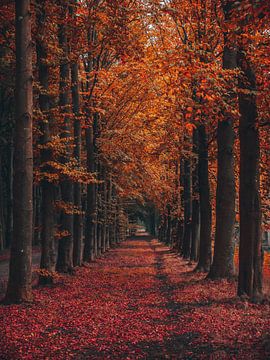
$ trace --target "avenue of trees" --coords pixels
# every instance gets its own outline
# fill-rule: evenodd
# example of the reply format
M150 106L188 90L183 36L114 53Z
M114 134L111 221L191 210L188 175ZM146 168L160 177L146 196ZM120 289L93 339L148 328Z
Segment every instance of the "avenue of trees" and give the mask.
M187 260L197 262L196 270L204 272L209 279L228 279L238 276L238 295L259 301L263 294L262 268L263 264L262 238L269 225L269 165L269 132L270 36L268 27L270 15L269 5L265 1L201 0L122 0L64 0L44 1L17 0L0 2L0 249L10 248L10 270L5 303L32 301L32 245L41 245L39 285L53 284L55 272L72 274L75 268L93 260L124 239L137 204L144 204L144 219L150 232L171 247ZM235 248L239 249L239 269L234 267ZM235 241L238 229L240 233L239 243Z

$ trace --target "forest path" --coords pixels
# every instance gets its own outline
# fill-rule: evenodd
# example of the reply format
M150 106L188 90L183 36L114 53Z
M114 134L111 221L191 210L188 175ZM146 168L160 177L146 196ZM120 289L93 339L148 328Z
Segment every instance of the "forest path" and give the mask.
M34 304L22 305L0 306L0 359L157 359L267 359L269 354L267 333L270 323L269 305L246 305L234 298L236 283L204 281L205 275L192 272L193 267L170 251L170 249L149 236L143 236L130 239L88 266L78 269L75 276L60 277L53 287L38 288L34 290Z

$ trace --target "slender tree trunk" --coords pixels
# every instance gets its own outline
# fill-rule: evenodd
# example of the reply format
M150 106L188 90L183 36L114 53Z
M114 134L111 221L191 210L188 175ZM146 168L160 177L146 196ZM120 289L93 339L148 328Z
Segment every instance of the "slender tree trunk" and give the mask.
M95 256L95 230L96 208L96 183L91 183L87 185L87 199L86 220L85 241L83 257L83 260L87 262L93 261ZM87 169L89 173L93 174L95 171L95 159L94 142L94 138L93 125L92 124L87 127L85 131L87 152Z
M104 211L103 212L103 252L106 252L107 248L107 240L108 214L108 193L107 184L108 186L107 176L105 168L104 167L103 176L104 180L103 189L103 207Z
M69 142L71 139L71 121L68 113L69 109L70 101L69 91L70 79L69 52L68 45L66 21L67 9L67 5L61 5L62 7L61 11L63 11L62 16L62 22L59 27L59 43L63 56L60 67L60 94L59 105L64 118L64 123L63 130L61 134L61 138L67 141L65 156L62 157L61 162L65 165L70 161L71 151ZM61 212L60 223L60 228L63 233L62 237L59 239L58 248L58 253L56 269L59 272L67 273L72 272L73 266L73 214L68 211L64 208ZM61 187L61 198L64 206L73 207L73 183L66 175L62 175L60 187Z
M80 167L81 163L81 150L82 140L81 131L80 108L79 81L79 72L78 63L73 63L71 66L72 97L73 108L73 112L75 116L74 125L74 139L75 143L74 154L78 167ZM74 205L77 211L74 216L73 243L73 262L74 266L80 266L82 261L82 250L83 228L82 210L81 187L81 183L77 182L74 185Z
M260 148L259 133L257 125L257 113L256 96L254 93L256 90L256 78L250 64L247 59L244 51L239 50L238 63L242 73L240 81L239 107L240 113L240 129L239 133L240 137L240 238L239 261L238 295L246 295L253 298L261 297L262 291L262 250L261 213L260 188L259 159L260 161ZM248 89L252 93L246 93ZM240 91L245 89L245 93Z
M211 221L212 223L211 215L212 211L211 207L210 190L209 178L208 169L208 150L207 135L206 130L204 125L200 125L198 128L199 140L199 166L198 170L199 176L199 182L200 204L200 217L201 221L200 236L199 261L196 270L205 272L209 271L211 263Z
M218 123L217 139L218 155L217 183L216 198L216 222L215 245L213 263L208 277L213 279L220 278L231 278L234 274L234 244L233 244L235 220L235 188L234 165L234 137L233 120L229 114L225 114L226 118ZM226 44L224 48L223 59L223 68L231 70L237 68L237 50ZM225 19L228 20L231 10L231 6L226 5L224 8ZM228 94L228 102L232 102L234 95L232 94ZM225 44L227 41L227 34L224 34Z
M47 48L43 38L44 34L47 14L44 6L44 2L39 1L37 11L37 26L40 30L36 43L37 57L39 75L39 79L41 90L39 97L39 106L42 113L42 120L40 128L42 133L41 138L42 149L41 150L41 168L44 173L44 177L41 183L42 194L41 205L41 257L40 268L46 272L40 274L39 283L44 285L52 283L53 279L51 275L54 270L55 264L55 245L54 241L55 229L55 207L54 203L55 199L55 185L49 181L47 174L53 171L48 164L52 159L52 151L47 145L51 141L49 112L50 108L49 87L49 70Z
M191 171L191 163L190 159L185 159L184 162L184 194L183 192L184 200L184 230L182 250L182 254L185 259L190 259L191 247L192 225L192 195L191 188L192 190Z
M200 208L199 195L198 172L198 131L196 128L193 132L193 150L194 156L192 176L192 231L191 250L190 259L194 261L198 261L198 253L200 234Z
M170 205L167 205L167 209L166 222L166 243L167 245L171 245L172 226L171 213L171 209Z
M31 278L32 254L33 199L33 161L32 138L33 87L32 54L30 0L16 0L16 90L15 94L16 106L15 138L14 163L14 224L13 237L11 246L10 269L5 302L14 303L28 301L32 301Z
M111 174L109 177L108 183L108 187L107 191L108 191L107 199L108 203L107 216L107 238L106 247L108 250L111 246L112 230L111 222L112 212L112 183Z
M102 209L102 202L101 198L102 188L102 184L98 184L97 187L97 256L100 257L102 253L102 222L103 218ZM99 177L100 182L101 180L100 163L98 163L97 166Z

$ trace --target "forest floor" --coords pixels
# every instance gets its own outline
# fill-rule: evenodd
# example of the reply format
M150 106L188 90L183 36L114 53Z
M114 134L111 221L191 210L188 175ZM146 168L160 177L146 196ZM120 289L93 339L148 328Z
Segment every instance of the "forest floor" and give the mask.
M236 289L236 282L205 280L205 274L192 272L194 266L181 259L158 241L145 236L130 239L91 264L76 270L76 276L59 277L54 286L34 289L34 302L26 305L0 306L0 359L114 359L118 360L123 359L243 359L270 359L270 309L268 304L260 305L250 304L235 297Z

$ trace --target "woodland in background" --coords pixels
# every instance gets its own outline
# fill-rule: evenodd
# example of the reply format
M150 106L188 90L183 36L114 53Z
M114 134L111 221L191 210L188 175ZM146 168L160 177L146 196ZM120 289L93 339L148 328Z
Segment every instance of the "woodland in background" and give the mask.
M184 258L197 262L197 269L212 279L231 279L238 273L234 266L235 246L239 255L238 295L260 301L263 295L262 276L263 258L262 239L269 226L269 187L270 183L269 130L270 39L269 28L270 9L267 1L195 0L122 0L94 0L16 1L16 22L14 2L1 0L0 8L0 250L11 247L10 272L5 302L10 303L32 300L31 279L31 245L41 245L39 285L52 284L57 272L73 274L74 268L90 262L126 237L128 226L140 217L147 225L148 231L170 246ZM239 246L235 239L239 230L240 235Z

